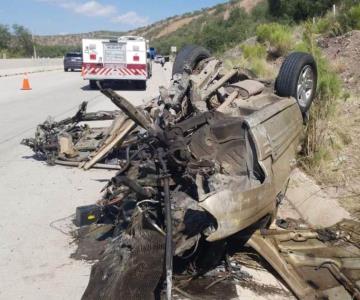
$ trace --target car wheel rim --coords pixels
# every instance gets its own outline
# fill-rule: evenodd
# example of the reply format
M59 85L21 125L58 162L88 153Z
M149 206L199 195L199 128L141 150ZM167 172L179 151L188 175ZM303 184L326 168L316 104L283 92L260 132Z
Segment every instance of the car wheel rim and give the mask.
M297 100L300 106L304 107L308 106L307 105L311 100L314 88L314 73L311 67L312 66L307 65L301 70L297 86Z

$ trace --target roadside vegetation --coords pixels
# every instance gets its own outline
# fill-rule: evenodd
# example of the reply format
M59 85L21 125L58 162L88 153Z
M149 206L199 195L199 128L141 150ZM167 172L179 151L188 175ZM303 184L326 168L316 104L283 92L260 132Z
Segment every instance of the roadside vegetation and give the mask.
M324 35L332 37L341 35L351 30L360 30L360 3L352 6L347 6L342 10L335 16L332 12L327 13L327 15L321 19L317 20L315 28L316 32ZM358 0L354 2L359 2Z
M318 78L317 95L308 117L307 128L304 138L302 151L298 158L299 164L319 182L326 185L340 185L344 183L344 177L338 172L334 171L339 161L339 153L352 142L349 133L349 128L344 125L344 120L339 112L342 106L350 96L349 91L343 91L342 82L339 76L339 70L343 67L338 62L328 61L319 46L317 41L319 37L341 35L350 30L360 29L360 6L359 1L344 1L338 2L337 13L334 17L332 9L332 1L315 1L298 1L276 1L268 0L268 15L262 15L268 21L255 27L256 38L243 41L236 49L240 49L240 53L235 51L234 55L229 57L232 50L225 51L226 63L228 67L238 66L248 68L260 77L274 78L282 62L282 58L292 51L302 51L311 53L315 57L318 67Z
M314 56L317 63L318 73L317 96L314 103L311 108L308 120L306 134L304 138L303 150L299 159L301 166L314 176L320 183L330 184L334 183L338 180L331 171L331 167L332 163L337 156L338 151L342 148L347 141L347 132L340 126L337 111L341 102L346 96L342 90L341 80L332 64L325 58L316 42L316 26L310 22L306 22L303 26L304 30L302 40L295 46L294 50L309 52Z
M267 61L267 48L263 45L259 43L251 44L253 43L246 44L246 43L240 46L241 55L237 57L230 57L230 59L226 59L225 62L227 68L232 68L237 66L251 70L255 74L259 77L266 78L273 78L275 75L274 69Z
M225 18L226 5L220 5L213 11L208 11L202 16L194 20L186 26L179 29L168 36L163 37L157 40L152 41L153 45L158 49L160 53L167 54L172 46L177 46L178 50L186 44L192 43L201 45L209 49L214 53L221 53L227 49L231 48L250 37L255 35L256 27L260 24L266 22L268 13L267 2L261 3L249 14L240 8L233 8Z
M274 57L279 57L284 55L288 53L291 49L293 45L293 40L292 33L288 26L276 23L269 23L267 24L262 24L258 26L256 30L256 34L257 38L260 43L268 43L269 50Z
M55 46L49 46L39 45L33 42L33 38L31 32L25 27L21 25L15 24L11 26L0 24L0 58L6 57L7 58L15 58L34 57L34 46L37 57L62 57L66 52L71 51L80 50L80 47L63 46L59 45Z
M185 26L166 36L156 39L156 35L151 35L151 41L156 48L158 48L160 53L168 54L171 46L176 46L180 48L186 44L198 44L208 48L214 53L221 53L233 47L251 37L257 35L261 37L266 35L271 42L281 43L282 47L280 50L285 50L292 44L285 44L288 40L289 34L286 29L307 20L324 20L323 18L332 7L333 3L337 5L338 11L336 22L340 23L342 30L349 30L357 28L359 22L359 9L355 7L360 4L360 0L294 0L290 1L286 0L267 0L260 3L249 13L234 5L240 1L229 1L234 7L230 12L226 12L227 8L226 4L219 5L213 10L208 10L204 11L203 15L195 19ZM275 33L270 36L268 32L263 32L264 28L257 29L259 24L272 23L276 30L282 27L284 36L279 36ZM338 26L328 20L329 24L319 24L323 31ZM336 31L338 35L343 31Z

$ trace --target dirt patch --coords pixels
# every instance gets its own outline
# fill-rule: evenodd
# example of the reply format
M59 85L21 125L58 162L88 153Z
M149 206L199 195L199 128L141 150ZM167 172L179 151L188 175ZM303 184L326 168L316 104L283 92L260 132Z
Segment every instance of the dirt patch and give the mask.
M204 16L204 13L198 15L180 18L172 20L166 24L164 26L161 30L155 37L157 39L168 35L172 33L200 17ZM244 0L234 4L229 4L226 8L223 18L226 20L230 17L231 10L238 7L244 9L248 13L252 11L259 3L264 0ZM208 14L210 15L216 12L215 8L207 11Z
M229 19L231 12L234 8L239 8L243 9L248 13L250 13L259 3L263 1L264 0L244 0L234 4L228 4L224 13L223 19L225 21Z
M340 76L343 82L344 92L348 96L347 100L340 100L338 116L339 125L343 131L342 141L343 147L339 152L336 159L332 162L332 171L338 180L338 182L325 190L338 199L340 204L350 212L353 217L360 218L360 156L359 152L360 142L360 104L358 98L360 94L360 30L355 30L338 37L325 38L319 39L319 44L324 53Z
M336 70L340 75L344 82L344 87L348 90L352 92L356 95L360 95L360 59L359 61L360 53L360 30L354 30L342 36L329 38L323 38L319 40L319 44L325 54L336 68Z
M195 16L187 17L171 22L164 27L156 36L155 38L159 38L167 35L171 33L188 24L194 20L198 18L203 15L197 15Z
M360 146L360 104L357 97L353 97L342 104L339 113L345 134L344 138L346 142L333 163L333 171L339 179L339 184L332 187L327 188L328 192L336 197L339 201L339 203L351 213L353 217L360 219L360 154L359 150Z
M243 0L238 4L240 8L242 8L247 12L249 13L250 12L261 2L263 2L263 0Z

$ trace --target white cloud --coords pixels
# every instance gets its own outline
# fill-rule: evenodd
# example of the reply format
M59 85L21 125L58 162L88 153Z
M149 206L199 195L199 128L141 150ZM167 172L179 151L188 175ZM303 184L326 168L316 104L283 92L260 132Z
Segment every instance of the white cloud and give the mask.
M112 18L112 22L117 23L134 26L143 26L148 24L150 22L149 21L148 17L144 17L139 15L135 12L133 11L131 11L121 15L118 15Z
M84 2L85 1L63 0L36 0L39 2L44 2L53 4L72 11L76 13L88 16L101 16L105 17L110 16L116 14L117 10L115 6L101 4L100 2L93 0L88 1Z
M150 18L138 15L135 11L130 11L123 14L120 14L118 10L115 6L111 5L104 5L98 1L92 0L86 2L79 0L35 0L41 2L50 3L79 14L91 17L106 17L111 18L111 22L121 24L132 26L143 26L149 24L149 19Z
M111 5L104 5L96 1L89 1L82 4L77 4L74 8L75 12L86 15L87 16L104 16L104 17L113 15L113 13L117 11L116 7L115 7Z

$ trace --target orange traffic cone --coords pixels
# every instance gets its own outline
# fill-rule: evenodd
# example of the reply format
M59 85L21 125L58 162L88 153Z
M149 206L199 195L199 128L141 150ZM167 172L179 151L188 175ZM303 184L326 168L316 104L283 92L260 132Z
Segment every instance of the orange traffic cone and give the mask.
M24 76L22 86L22 88L20 89L25 90L31 90L30 84L28 78L27 73L25 73Z

